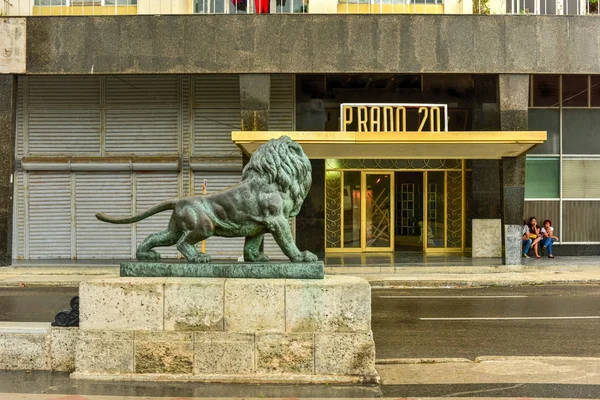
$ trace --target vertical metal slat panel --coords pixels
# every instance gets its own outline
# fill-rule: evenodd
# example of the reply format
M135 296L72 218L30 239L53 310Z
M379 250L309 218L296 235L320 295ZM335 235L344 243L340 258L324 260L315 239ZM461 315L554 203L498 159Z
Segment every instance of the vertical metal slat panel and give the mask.
M181 112L182 118L182 153L181 178L182 182L181 193L183 195L191 194L190 169L190 162L192 143L192 118L191 77L187 75L182 77L181 87L182 95L182 108Z
M294 131L294 87L293 89L294 79L293 75L278 75L272 74L271 79L270 110L269 117L269 130L280 131Z
M24 154L24 90L25 79L22 77L18 77L18 84L16 122L16 152L14 184L13 236L13 248L12 250L13 258L20 259L25 258L25 174L20 166L20 162Z
M106 154L178 154L178 115L179 111L176 107L169 109L107 109L105 113L106 123Z
M179 78L175 76L151 75L133 75L131 76L112 76L106 78L105 88L106 152L110 154L178 154L179 134L179 91L178 86Z
M137 172L136 181L136 213L140 213L165 200L176 197L178 193L178 178L177 173L161 173L155 172L147 173ZM137 223L137 229L136 246L140 244L147 236L153 233L159 232L167 228L172 212L167 211L157 214L141 222ZM170 247L162 247L157 249L163 257L173 258L177 258L178 252L175 245Z
M600 226L598 223L598 215L600 215L600 201L563 201L563 224L564 224L562 236L558 236L562 241L569 242L600 242Z
M193 105L194 131L194 137L193 150L195 155L204 155L212 157L221 156L240 156L241 152L231 140L231 132L240 129L240 116L239 79L238 75L199 75L194 77L194 101Z
M101 258L130 258L132 254L132 225L115 225L98 221L95 216L95 212L104 212L111 216L118 217L128 216L132 214L132 182L131 173L76 173L76 255L78 259Z
M28 149L30 154L75 154L79 153L96 154L100 152L100 77L81 77L73 76L65 77L41 76L28 78L28 115L26 116L28 125Z
M194 190L196 194L201 194L203 181L205 178L207 181L207 194L214 193L241 182L241 171L237 172L214 172L194 171ZM243 255L244 238L233 238L211 237L206 242L206 253L216 259L222 258L235 259Z
M59 173L30 173L29 178L29 204L28 208L29 224L29 257L33 259L54 258L71 258L71 178L69 172Z

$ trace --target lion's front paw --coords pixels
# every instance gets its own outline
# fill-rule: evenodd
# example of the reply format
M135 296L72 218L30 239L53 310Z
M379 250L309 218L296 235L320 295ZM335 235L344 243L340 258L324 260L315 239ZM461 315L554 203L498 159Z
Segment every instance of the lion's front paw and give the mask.
M157 252L153 250L148 250L150 251L142 252L138 252L135 257L139 260L144 261L156 261L160 259L161 255Z
M211 256L208 255L203 253L199 253L190 260L192 263L208 263L212 261L212 260Z
M293 262L316 262L319 258L314 254L309 251L305 250L306 251L301 252L298 256L292 259Z

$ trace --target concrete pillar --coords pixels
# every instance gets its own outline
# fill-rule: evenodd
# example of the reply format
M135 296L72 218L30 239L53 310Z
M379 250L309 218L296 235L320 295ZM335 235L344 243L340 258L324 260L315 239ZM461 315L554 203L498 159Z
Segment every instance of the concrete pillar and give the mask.
M505 265L521 265L522 246L521 237L525 187L525 155L517 157L507 157L502 159L500 167L501 211L502 215L503 243L504 247L503 254L503 261ZM507 75L501 74L499 78L500 116L501 130L506 131L514 131L527 130L528 124L529 75Z
M0 266L10 265L12 260L13 200L13 180L16 125L17 83L17 79L16 75L4 75L0 74L0 158L2 161L0 164Z
M246 131L265 131L269 129L270 88L270 74L241 74L239 78L240 80L240 96L241 118L241 130Z

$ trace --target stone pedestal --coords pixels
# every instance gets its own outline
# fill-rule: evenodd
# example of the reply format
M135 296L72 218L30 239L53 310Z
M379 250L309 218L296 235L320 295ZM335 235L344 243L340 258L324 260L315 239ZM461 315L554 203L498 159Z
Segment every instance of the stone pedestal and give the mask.
M375 366L375 348L371 330L371 307L370 286L366 280L354 277L329 276L322 280L199 278L116 278L82 282L80 288L80 334L76 349L74 378L110 380L158 380L242 382L345 383L379 381Z
M502 238L501 219L472 219L472 258L481 258L502 257Z

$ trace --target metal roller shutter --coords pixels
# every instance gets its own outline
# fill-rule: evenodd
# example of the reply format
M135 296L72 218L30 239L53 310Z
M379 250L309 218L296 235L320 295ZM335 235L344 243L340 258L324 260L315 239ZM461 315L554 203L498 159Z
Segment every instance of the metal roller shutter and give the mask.
M30 77L28 87L27 121L28 155L73 154L100 154L100 135L101 123L100 100L100 77Z
M163 173L151 172L148 173L136 172L136 215L163 201L178 196L178 178L177 173L171 173L167 172ZM172 212L165 211L138 223L136 229L136 247L150 234L161 231L167 228ZM174 258L178 258L178 253L176 246L157 248L163 257Z
M271 75L270 113L269 114L269 130L276 131L294 131L295 112L294 111L295 94L294 87L294 75Z
M177 154L179 149L180 114L179 101L179 76L123 76L121 77L107 77L105 83L105 126L106 132L105 145L107 154Z
M294 131L295 120L294 107L295 96L294 91L294 75L281 75L271 74L270 110L269 117L269 130L276 131ZM266 254L273 259L287 259L273 238L271 234L267 234L265 237L264 249ZM295 224L291 221L292 232L295 234L294 228Z
M201 194L203 181L205 178L207 181L207 188L206 193L209 194L225 189L238 183L241 181L241 171L229 172L201 171L194 171L194 190L195 194ZM206 253L216 259L236 259L243 255L244 238L233 238L211 237L206 242Z
M117 173L113 172L93 173L79 173L75 173L76 181L75 193L76 199L76 257L80 259L101 258L124 258L128 259L133 256L132 225L114 225L99 221L95 216L95 212L104 212L111 216L117 217L128 216L132 214L132 180L131 173Z
M72 215L71 198L71 175L67 172L43 172L41 173L30 173L29 178L29 205L28 209L29 257L33 259L54 258L71 258Z
M26 257L25 250L25 220L26 216L25 181L26 176L21 167L20 162L24 154L24 142L25 120L24 116L25 112L24 108L25 86L27 83L27 79L23 77L19 77L18 84L17 102L16 123L16 155L14 185L14 192L13 196L14 200L13 229L13 258L22 259Z
M205 76L194 76L193 81L193 154L211 157L226 156L224 157L241 156L241 152L231 140L231 132L240 129L240 118L239 77L235 75L207 75Z

